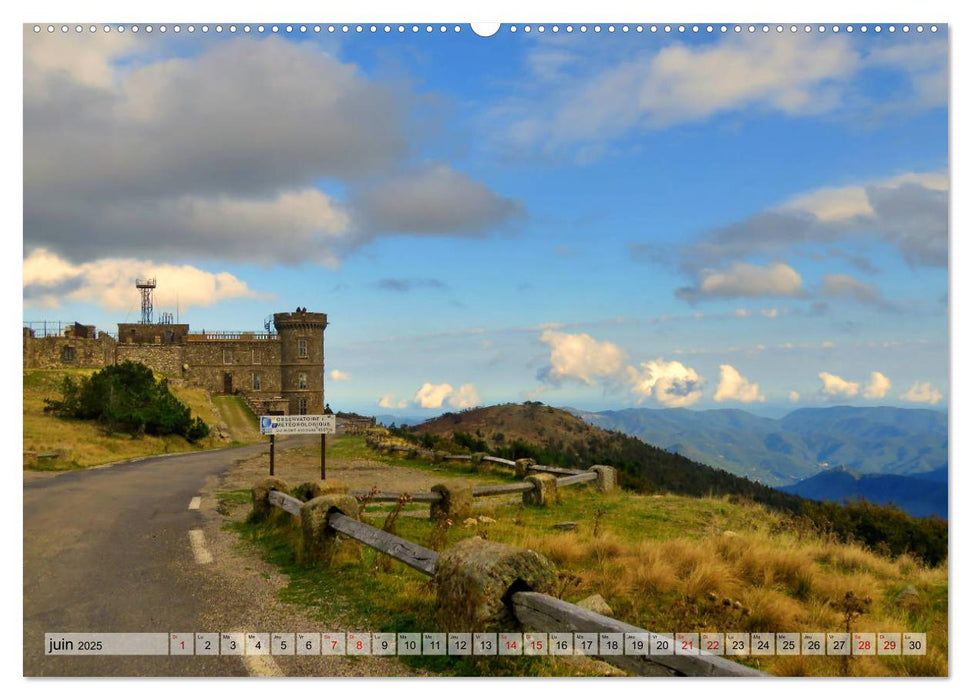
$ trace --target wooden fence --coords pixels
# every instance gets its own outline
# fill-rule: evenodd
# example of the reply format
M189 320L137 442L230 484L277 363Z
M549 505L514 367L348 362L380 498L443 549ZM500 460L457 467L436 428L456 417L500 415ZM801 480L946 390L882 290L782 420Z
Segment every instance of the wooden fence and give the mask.
M424 574L438 579L439 553L359 521L334 505L347 495L327 495L305 502L277 488L286 486L281 481L270 479L253 489L254 510L266 510L268 506L277 507L301 519L305 539L310 531L319 532L322 539L332 543L339 534L368 546ZM506 606L521 630L540 632L594 632L651 634L646 630L597 613L540 592L522 589L522 581L508 581L508 588L492 592L499 599L492 601L495 606ZM724 676L755 677L767 674L719 656L708 655L699 651L696 655L594 655L610 664L634 674L645 676ZM307 520L315 520L315 512L323 514L324 527L318 530L307 527ZM497 543L489 543L492 549L516 549ZM480 576L483 565L479 560L473 567ZM540 555L520 550L534 557L544 560ZM355 501L348 499L352 509Z
M562 487L580 483L595 482L599 491L608 492L616 487L616 474L614 468L606 465L596 465L587 470L569 469L535 464L531 459L510 460L480 453L472 455L453 454L411 446L380 442L369 438L368 442L374 449L404 452L410 455L427 457L437 462L450 461L491 462L515 468L517 476L526 477L526 481L510 484L483 485L471 487L472 498L501 495L522 494L525 502L538 505L545 505L556 500L557 490ZM371 502L396 502L403 493L388 491L378 492L352 491L351 496ZM447 499L443 492L434 492L409 493L412 502L436 504ZM548 475L554 479L530 479L531 475Z

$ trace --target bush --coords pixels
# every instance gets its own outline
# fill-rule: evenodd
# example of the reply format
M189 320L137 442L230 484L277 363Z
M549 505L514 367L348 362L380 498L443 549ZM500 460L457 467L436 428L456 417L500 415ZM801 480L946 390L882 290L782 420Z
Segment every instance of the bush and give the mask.
M45 412L86 420L94 420L104 425L108 432L129 432L133 437L147 434L162 436L172 434L179 435L193 442L209 435L209 426L198 417L193 419L190 410L169 391L167 379L156 381L151 370L141 363L127 361L122 364L111 366L77 382L68 375L62 383L60 400L45 399Z

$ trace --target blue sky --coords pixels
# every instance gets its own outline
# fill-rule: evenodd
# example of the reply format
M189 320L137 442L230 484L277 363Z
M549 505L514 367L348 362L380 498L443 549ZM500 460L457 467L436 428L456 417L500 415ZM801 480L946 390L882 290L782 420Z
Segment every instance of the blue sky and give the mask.
M742 408L767 414L804 406L840 403L944 408L948 399L947 276L947 31L901 32L749 33L522 32L486 38L464 32L272 36L124 34L38 35L25 29L24 318L86 321L108 330L139 315L135 275L158 276L157 311L174 310L195 329L257 329L269 313L301 306L328 313L326 394L333 408L424 416L474 405L531 399L592 409L624 407Z

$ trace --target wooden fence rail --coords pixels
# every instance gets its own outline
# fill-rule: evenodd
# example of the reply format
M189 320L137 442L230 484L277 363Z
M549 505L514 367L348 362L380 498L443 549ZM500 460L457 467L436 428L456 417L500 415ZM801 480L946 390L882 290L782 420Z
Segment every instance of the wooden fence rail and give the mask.
M647 630L596 613L545 594L533 592L518 592L511 596L515 617L528 629L539 631L636 633L649 634ZM690 655L673 655L674 648L672 639L672 656L597 655L610 664L639 675L655 676L660 675L710 676L764 676L768 674L720 657L706 654Z
M438 559L438 553L394 535L334 511L328 515L328 523L335 530L357 541L367 545L429 576L434 576Z
M531 591L519 591L511 594L507 604L514 618L524 630L542 632L605 632L650 634L647 630L593 612L545 594ZM597 654L598 658L632 673L645 676L729 676L750 677L768 675L724 658L700 652L696 655L642 656ZM439 559L437 552L347 516L339 510L332 508L327 512L326 521L330 529L376 550L428 576L436 577ZM255 508L262 489L271 489L265 494L266 502L300 518L306 503L264 482L253 490ZM521 489L524 484L512 484L485 488L516 487ZM588 475L580 474L567 479ZM506 600L507 590L501 600Z
M565 486L573 484L596 480L599 476L594 472L580 472L569 476L556 479L557 487Z

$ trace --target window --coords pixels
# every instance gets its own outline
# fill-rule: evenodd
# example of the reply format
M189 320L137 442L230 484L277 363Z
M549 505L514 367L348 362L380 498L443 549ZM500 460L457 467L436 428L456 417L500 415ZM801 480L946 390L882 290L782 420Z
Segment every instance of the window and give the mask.
M258 349L253 349L252 354L252 364L261 364L261 351Z
M223 349L223 364L233 364L233 355L232 350L228 349Z
M252 388L255 392L261 390L261 376L259 372L252 372Z
M307 415L308 406L308 402L306 397L302 397L298 399L298 415Z
M63 346L61 350L61 360L67 362L76 360L75 348L71 346Z
M301 337L298 341L298 356L301 358L308 358L308 350L307 339Z
M303 372L298 374L298 385L300 389L307 389L308 385L307 378L307 374Z

